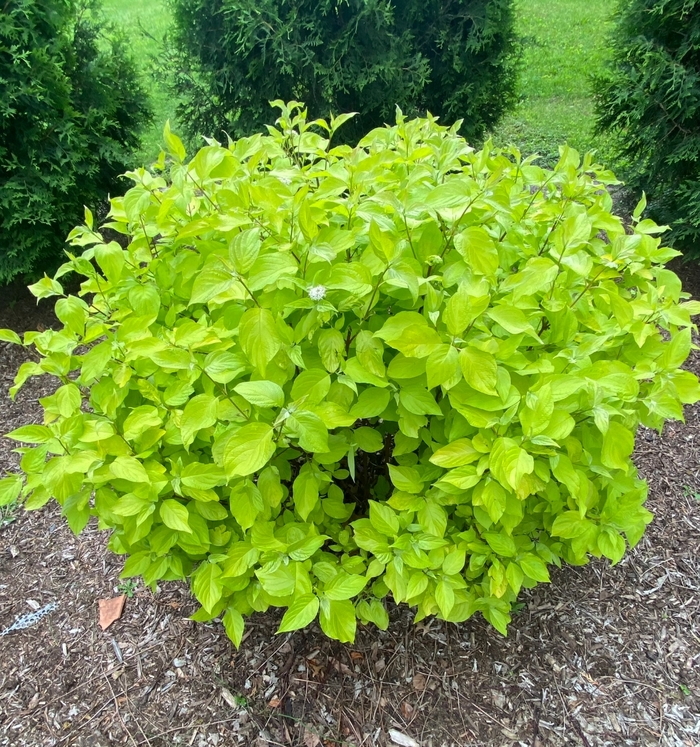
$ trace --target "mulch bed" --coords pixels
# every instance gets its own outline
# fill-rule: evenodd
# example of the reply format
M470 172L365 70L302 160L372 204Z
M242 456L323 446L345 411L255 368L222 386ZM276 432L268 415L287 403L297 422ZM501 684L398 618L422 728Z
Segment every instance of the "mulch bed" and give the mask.
M267 745L310 747L345 745L407 745L411 747L671 745L697 747L700 739L700 406L687 409L687 423L669 423L662 436L643 429L634 460L651 485L649 507L657 516L641 543L616 566L598 561L553 573L552 582L522 595L522 605L505 639L478 618L457 626L431 619L415 626L406 607L392 609L390 630L361 629L352 647L326 639L317 627L275 637L279 614L258 615L250 622L240 651L233 649L220 624L197 624L187 619L196 607L185 584L164 583L156 595L140 587L127 602L122 617L103 633L98 624L98 600L117 595L122 561L106 549L106 536L92 524L78 537L72 536L55 504L40 512L0 516L0 616L0 632L18 617L54 601L58 607L33 626L0 637L0 747L129 745L133 747ZM51 390L51 380L34 380L12 403L5 393L26 352L0 343L0 433L42 417L35 399ZM20 294L0 312L0 326L22 330L55 324L49 305L38 306ZM689 291L700 297L700 274L696 265L675 265ZM0 439L0 474L17 467L10 441ZM688 368L700 373L700 356L694 354Z

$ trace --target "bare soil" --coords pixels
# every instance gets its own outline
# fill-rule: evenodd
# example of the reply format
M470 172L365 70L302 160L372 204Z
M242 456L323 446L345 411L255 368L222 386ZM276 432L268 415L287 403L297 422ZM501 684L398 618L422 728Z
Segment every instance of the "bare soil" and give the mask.
M40 512L7 514L0 526L0 632L18 617L54 601L58 607L33 626L0 637L0 747L108 746L239 745L297 747L387 745L431 747L532 747L646 745L699 746L700 738L700 406L687 408L686 424L669 423L662 436L642 429L634 461L651 485L648 507L657 515L642 542L615 567L600 561L555 572L551 582L525 594L506 639L478 618L457 626L434 620L414 625L406 607L393 608L389 632L361 628L352 647L325 639L318 628L275 637L279 616L270 613L253 618L239 652L232 647L220 624L199 624L187 620L196 607L185 584L164 583L156 595L140 587L127 601L122 617L103 633L98 624L98 600L119 594L121 559L106 550L106 537L91 524L78 538L72 535L55 504ZM53 388L50 380L34 380L12 403L5 393L26 352L0 343L0 433L42 417L35 399ZM19 295L0 311L0 326L22 330L56 324L50 309ZM699 266L675 263L687 289L700 297ZM9 441L0 439L0 473L17 468ZM688 367L700 374L700 356L694 353Z

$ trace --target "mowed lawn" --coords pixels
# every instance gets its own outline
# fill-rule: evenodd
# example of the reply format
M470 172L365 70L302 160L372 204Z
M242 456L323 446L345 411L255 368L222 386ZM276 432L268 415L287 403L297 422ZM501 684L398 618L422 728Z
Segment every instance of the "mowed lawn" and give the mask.
M154 112L154 120L144 136L141 151L137 156L139 164L145 165L156 159L161 147L161 136L165 122L169 119L174 126L174 115L176 103L162 82L154 76L155 67L154 58L162 52L163 39L170 23L170 16L166 0L102 0L103 13L112 24L126 33L131 44L132 51L141 70L144 85L150 90Z
M590 77L599 71L605 62L614 5L610 0L516 0L516 27L523 44L523 57L519 83L520 102L515 110L504 118L492 134L497 144L515 143L525 154L538 152L549 161L556 160L559 145L565 142L580 151L597 148L602 159L607 157L604 140L595 137Z
M523 57L518 87L520 102L490 134L498 145L515 144L526 154L540 153L548 164L557 160L559 144L567 143L581 152L596 148L602 160L609 160L604 139L595 137L590 77L601 69L605 61L614 3L609 0L516 0L516 27L523 44ZM160 149L162 129L167 119L177 128L174 116L176 102L160 80L153 76L153 57L161 52L163 39L170 22L167 0L103 0L104 11L109 20L126 32L131 40L133 51L142 69L145 83L151 89L155 114L153 125L146 134L139 160L145 164L156 158Z

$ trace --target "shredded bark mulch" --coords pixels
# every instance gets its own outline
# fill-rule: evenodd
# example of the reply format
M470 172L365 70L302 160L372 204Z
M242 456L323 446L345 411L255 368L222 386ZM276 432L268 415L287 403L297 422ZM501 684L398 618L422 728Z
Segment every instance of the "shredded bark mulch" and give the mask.
M641 543L616 566L597 561L553 573L552 583L523 594L521 607L505 639L478 618L457 626L431 619L415 626L406 607L393 608L389 632L361 628L352 647L325 639L318 628L275 637L279 614L258 615L250 622L240 651L233 649L220 624L200 624L187 620L196 607L185 584L164 583L156 595L146 589L120 585L121 559L106 550L106 537L91 524L79 538L72 535L55 504L35 514L9 510L0 515L0 632L19 617L55 602L57 606L35 624L0 637L0 747L111 746L151 747L229 745L304 747L367 745L410 747L530 747L646 745L700 746L700 406L687 408L687 423L669 423L662 436L642 429L634 460L651 485L649 507L657 516ZM33 380L12 403L6 393L26 352L0 343L0 433L42 418L35 399L51 391L51 380ZM50 307L19 296L0 310L0 324L20 331L55 324ZM98 600L128 594L122 617L103 632L99 626ZM700 295L700 267L678 263L687 290ZM9 441L0 439L0 474L17 468ZM700 373L700 356L694 353L688 368Z

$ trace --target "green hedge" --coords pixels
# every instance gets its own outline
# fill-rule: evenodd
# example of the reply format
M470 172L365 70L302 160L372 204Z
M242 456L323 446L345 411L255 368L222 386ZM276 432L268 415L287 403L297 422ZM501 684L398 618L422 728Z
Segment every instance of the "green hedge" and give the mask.
M512 0L407 0L401 3L386 0L170 0L175 20L174 57L168 66L175 71L175 88L184 101L179 115L191 134L246 136L263 128L270 116L269 101L279 99L305 101L313 117L348 111L359 111L359 116L342 132L346 139L356 139L370 129L394 121L396 104L409 115L429 111L447 123L464 118L464 135L473 139L493 124L514 98L515 64Z
M632 0L624 3L619 11L613 41L613 62L607 73L596 81L598 127L617 135L618 155L627 162L627 176L634 187L645 189L649 195L651 214L659 221L672 225L671 241L685 250L697 254L700 236L700 0Z
M150 117L146 96L138 82L135 67L126 52L124 41L104 35L102 26L95 20L94 6L75 0L8 0L0 17L0 284L16 277L50 269L59 263L66 235L83 214L83 205L105 201L109 191L115 189L115 178L129 167L133 150L137 147L140 128Z

